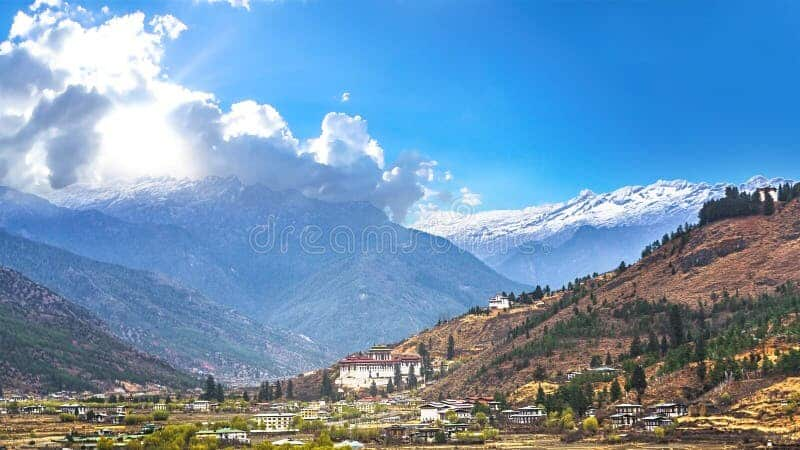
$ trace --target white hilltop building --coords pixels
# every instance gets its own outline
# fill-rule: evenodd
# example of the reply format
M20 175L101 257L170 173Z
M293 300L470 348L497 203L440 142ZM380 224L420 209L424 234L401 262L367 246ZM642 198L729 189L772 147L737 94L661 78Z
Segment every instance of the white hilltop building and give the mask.
M351 355L339 361L339 376L335 382L340 388L352 390L369 389L374 381L378 388L384 388L388 385L389 381L394 379L396 371L399 369L403 384L407 384L409 375L413 372L420 383L422 382L421 365L422 359L416 354L394 354L388 346L378 345L373 347L365 354L357 354Z
M496 294L495 296L490 298L489 301L488 306L490 310L505 310L510 308L512 303L509 297L502 294Z

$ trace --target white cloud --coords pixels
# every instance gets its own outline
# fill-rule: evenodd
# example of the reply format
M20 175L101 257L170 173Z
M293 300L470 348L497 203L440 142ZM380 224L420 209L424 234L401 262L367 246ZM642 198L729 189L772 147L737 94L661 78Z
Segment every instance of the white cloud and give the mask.
M340 97L340 102L344 103L349 102L351 94L349 93L351 92L343 92Z
M44 7L52 7L57 8L62 5L62 0L36 0L30 5L29 9L32 11L36 11Z
M247 99L234 104L225 112L212 94L193 90L168 80L161 65L166 45L188 28L171 14L147 18L141 12L101 19L98 23L87 10L79 19L65 3L64 8L39 6L31 13L19 12L15 17L7 40L0 45L0 183L28 190L46 191L78 182L101 184L124 178L149 176L200 177L210 175L236 175L250 183L260 182L274 189L296 189L311 197L332 201L365 200L389 212L395 220L402 221L412 205L426 195L427 185L437 180L437 163L414 153L405 153L389 165L385 160L384 149L370 133L365 118L331 111L322 118L319 136L297 140L281 114L272 106ZM233 6L250 7L247 1L232 1Z
M481 195L477 193L473 192L467 187L463 187L459 190L460 196L459 201L463 204L472 207L478 206L482 204Z
M355 165L362 157L370 157L380 169L384 167L384 153L378 142L368 134L366 120L359 116L350 116L344 113L338 113L330 112L324 117L321 128L321 135L317 138L309 140L307 150L314 155L316 160L323 164L341 167Z
M453 177L452 173L448 170L444 171L443 180L447 182L452 181Z
M242 8L248 10L250 9L250 0L205 0L206 2L211 3L226 3L235 8Z
M157 15L153 17L149 23L152 28L153 28L154 32L162 36L166 36L173 40L178 38L180 34L188 29L186 25L172 15L166 14L168 15Z

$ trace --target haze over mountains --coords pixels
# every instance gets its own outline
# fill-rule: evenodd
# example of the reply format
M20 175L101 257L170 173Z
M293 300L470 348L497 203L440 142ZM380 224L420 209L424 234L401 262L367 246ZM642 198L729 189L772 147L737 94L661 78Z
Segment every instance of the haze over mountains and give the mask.
M8 189L0 193L0 227L29 241L4 237L8 256L2 261L80 302L109 320L116 332L143 348L169 356L182 367L196 367L198 362L209 361L209 368L229 367L233 374L267 372L274 377L321 365L348 352L376 342L391 342L486 300L495 290L520 290L523 286L496 274L482 262L443 239L391 223L383 212L364 202L327 203L305 197L293 191L276 192L259 185L247 186L235 178L209 178L198 181L155 179L108 189L90 189L76 185L58 192L52 198L60 207L38 197ZM229 338L202 353L202 343L190 346L187 356L170 354L185 335L167 336L165 329L147 324L152 312L142 309L143 320L134 320L138 301L193 333L200 332ZM276 354L259 365L253 364L253 357L275 350ZM214 356L226 344L236 351L222 352L229 360L223 364ZM58 262L51 271L36 261L52 259ZM20 258L29 252L47 256ZM184 302L192 307L180 315ZM279 238L270 245L270 235Z
M501 274L523 283L560 286L579 276L608 270L617 266L623 260L631 262L639 258L642 248L665 233L673 231L681 224L697 222L697 214L704 202L724 196L724 190L730 183L695 183L683 180L659 181L646 186L626 186L609 193L597 194L586 189L576 197L565 202L531 207L518 210L501 210L462 214L445 211L431 212L420 218L412 227L449 239L460 247L473 253ZM790 180L780 178L768 179L762 176L755 176L739 186L740 190L749 191L766 186L776 186Z

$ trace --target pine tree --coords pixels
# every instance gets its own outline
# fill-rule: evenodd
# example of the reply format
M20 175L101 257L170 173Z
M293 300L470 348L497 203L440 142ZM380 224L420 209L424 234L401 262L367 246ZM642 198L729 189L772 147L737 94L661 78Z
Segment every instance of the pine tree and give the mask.
M660 352L662 357L665 356L669 348L666 336L662 336L660 347Z
M333 393L331 382L328 373L327 369L323 369L322 375L322 379L320 391L321 397L326 398L330 398Z
M395 365L394 382L394 384L395 388L398 392L403 390L401 369L400 371L400 365Z
M631 341L629 353L630 357L634 358L639 356L640 354L641 356L641 348L642 348L640 339L638 334L636 335L635 335L632 341Z
M214 377L209 374L206 380L206 384L204 393L202 397L203 399L208 401L213 400L216 396L216 383Z
M647 353L658 354L660 350L659 346L659 342L655 332L651 329L649 333L647 347Z
M243 401L248 402L250 401L250 398L248 392L245 390L243 393L242 397Z
M286 392L286 398L289 399L293 399L294 397L293 386L293 382L290 378L287 383Z
M704 382L707 372L707 368L704 360L701 360L698 364L696 368L696 372L698 379L702 382L700 383Z
M224 402L225 398L224 389L221 383L216 384L216 392L215 397L216 401L220 403Z
M283 396L282 391L282 385L280 380L275 381L274 394L274 399L279 399Z
M415 368L414 364L411 364L409 368L408 383L408 387L409 389L413 389L417 387L417 382L418 384L417 378L415 372Z
M637 401L641 402L641 397L647 389L647 383L645 373L641 365L637 365L634 369L631 378L631 383L630 385L632 389L637 392Z
M455 356L455 343L452 334L448 337L447 347L446 358L448 360L452 360Z
M672 346L677 347L683 344L685 339L685 331L684 331L682 314L679 306L674 304L670 306L669 313L669 323L671 335Z
M376 397L378 394L378 389L375 381L373 380L370 386L369 392L372 397Z
M622 396L622 392L621 387L617 379L615 378L612 383L611 386L610 391L611 401L614 402L618 401Z
M392 380L393 379L389 379L388 384L387 382L386 392L389 393L389 394L394 392L394 384Z
M535 401L537 405L541 405L545 404L546 400L546 398L545 393L541 384L539 384L537 392L536 400Z
M763 203L763 207L764 215L768 215L767 216L771 215L775 212L775 208L774 201L770 193L766 191L765 195L765 199Z
M613 360L611 355L609 351L608 350L605 359L605 364L606 366L610 366L613 364Z

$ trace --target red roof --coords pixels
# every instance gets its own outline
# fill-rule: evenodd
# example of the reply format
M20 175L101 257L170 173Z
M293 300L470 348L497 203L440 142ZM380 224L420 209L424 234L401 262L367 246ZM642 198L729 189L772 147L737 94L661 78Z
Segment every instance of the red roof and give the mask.
M369 364L376 365L391 364L403 362L413 362L420 361L420 357L416 355L401 355L395 356L389 359L374 359L361 355L350 355L339 361L339 364L347 365L356 364Z

